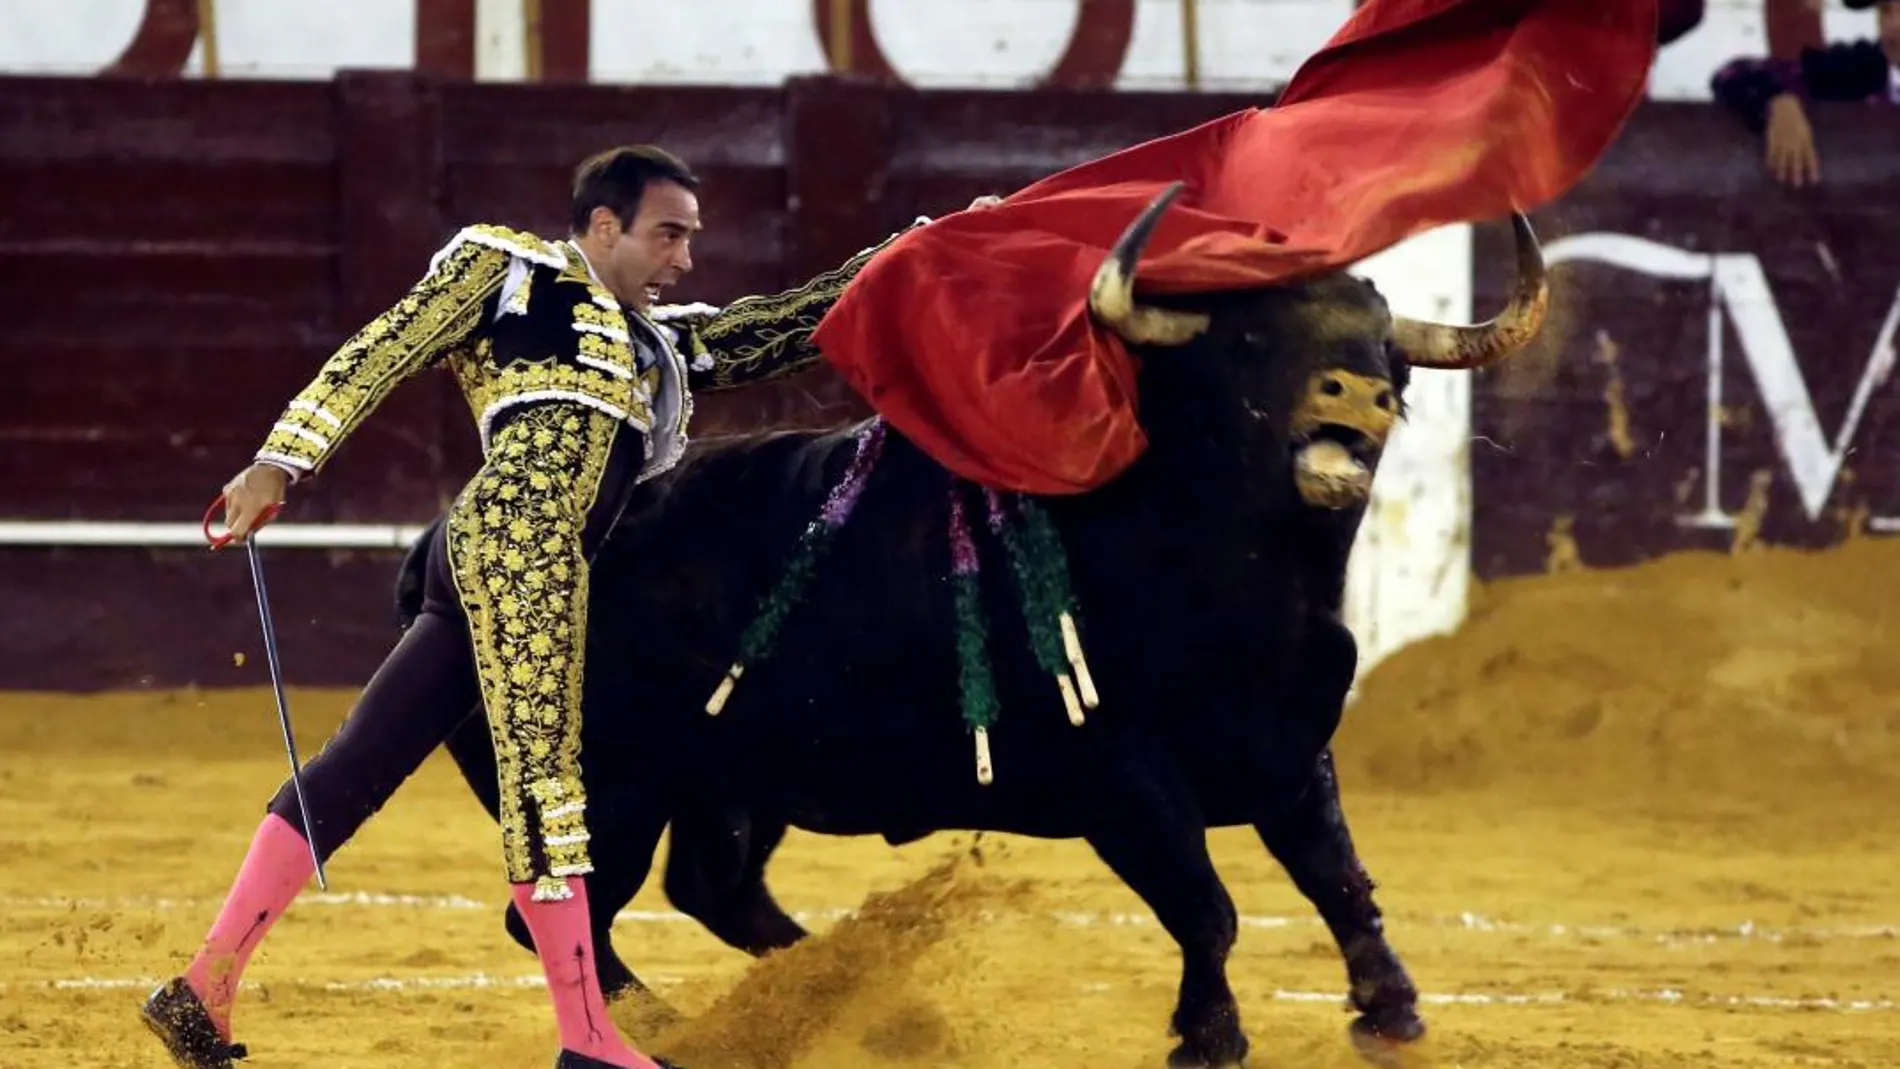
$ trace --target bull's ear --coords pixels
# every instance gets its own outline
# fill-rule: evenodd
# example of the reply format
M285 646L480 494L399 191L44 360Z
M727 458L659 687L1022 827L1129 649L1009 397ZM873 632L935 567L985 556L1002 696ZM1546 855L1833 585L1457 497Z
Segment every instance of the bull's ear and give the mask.
M1206 331L1210 322L1208 315L1170 310L1137 303L1134 294L1135 269L1140 254L1162 214L1184 186L1178 180L1165 188L1125 230L1093 276L1088 306L1097 321L1130 343L1160 346L1176 346L1187 343Z

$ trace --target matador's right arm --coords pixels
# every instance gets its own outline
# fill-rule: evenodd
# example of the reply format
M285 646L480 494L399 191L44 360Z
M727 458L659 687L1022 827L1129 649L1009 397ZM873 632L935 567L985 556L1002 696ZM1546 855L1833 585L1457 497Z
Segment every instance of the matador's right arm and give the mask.
M536 252L510 232L498 227L468 227L434 257L427 272L400 301L364 326L335 352L279 416L254 459L289 470L296 481L317 473L345 439L398 384L463 342L483 324L490 299L501 289L515 258L534 258Z

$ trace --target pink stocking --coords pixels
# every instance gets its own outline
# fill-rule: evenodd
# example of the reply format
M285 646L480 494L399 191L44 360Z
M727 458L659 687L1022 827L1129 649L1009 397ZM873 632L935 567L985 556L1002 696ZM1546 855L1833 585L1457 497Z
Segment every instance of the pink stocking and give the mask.
M185 975L186 983L202 1002L225 1040L229 1041L231 1012L241 973L269 929L288 907L314 871L308 843L297 829L273 813L262 821L218 916Z
M533 901L534 883L511 884L513 899L534 940L552 998L563 1048L625 1069L658 1069L657 1064L628 1045L610 1020L597 979L585 881L579 877L566 878L574 897L559 901Z

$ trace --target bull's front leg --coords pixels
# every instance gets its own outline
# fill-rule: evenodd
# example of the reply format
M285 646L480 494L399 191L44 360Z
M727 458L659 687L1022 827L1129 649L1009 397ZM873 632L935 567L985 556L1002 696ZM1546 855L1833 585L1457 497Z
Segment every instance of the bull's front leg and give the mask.
M1361 1013L1352 1025L1354 1039L1364 1053L1375 1054L1377 1041L1409 1042L1421 1038L1426 1028L1417 1011L1417 990L1386 937L1382 914L1373 897L1374 883L1358 857L1341 805L1331 746L1321 752L1305 790L1292 807L1254 825L1263 842L1326 923L1344 958L1352 1003ZM1314 652L1296 697L1306 715L1336 722L1356 666L1356 644L1344 625L1333 620L1315 636Z
M1236 909L1209 856L1201 811L1179 778L1130 755L1106 770L1088 791L1099 821L1087 840L1109 867L1154 910L1156 917L1181 948L1183 969L1171 1031L1182 1039L1167 1060L1174 1068L1239 1066L1250 1047L1240 1025L1238 1006L1226 976L1226 963L1237 934Z
M1352 1023L1356 1039L1410 1042L1424 1035L1425 1026L1417 1011L1417 990L1387 938L1381 912L1373 897L1374 883L1358 858L1340 803L1330 748L1321 757L1313 779L1301 801L1279 820L1257 824L1256 831L1302 893L1313 903L1339 947L1346 966L1351 1002L1362 1014Z

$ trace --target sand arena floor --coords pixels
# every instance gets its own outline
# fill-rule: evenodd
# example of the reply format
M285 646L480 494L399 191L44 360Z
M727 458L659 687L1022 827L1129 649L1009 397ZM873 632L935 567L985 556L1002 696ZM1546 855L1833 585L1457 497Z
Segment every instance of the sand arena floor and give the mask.
M1423 1066L1890 1066L1900 1061L1900 615L1893 587L1900 543L1857 543L1828 555L1681 556L1631 571L1563 574L1484 589L1463 634L1415 647L1366 678L1339 742L1345 801L1399 949L1424 993L1431 1033L1411 1063ZM677 917L651 885L616 928L623 953L692 1020L661 1035L632 1031L698 1069L1001 1066L1042 1069L1161 1066L1177 974L1177 950L1144 908L1079 844L988 838L975 865L967 837L943 836L907 847L793 836L770 873L779 897L822 937L758 965ZM284 767L268 691L0 697L0 1067L162 1067L162 1054L134 1019L138 1001L193 950ZM535 960L505 938L494 831L443 759L434 760L331 866L332 895L307 894L253 960L235 1023L257 1069L547 1066L556 1047ZM1350 1067L1341 967L1323 928L1248 832L1215 832L1215 856L1246 919L1230 968L1259 1066ZM348 693L294 693L306 753L341 716Z

